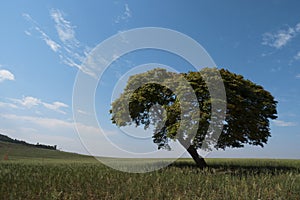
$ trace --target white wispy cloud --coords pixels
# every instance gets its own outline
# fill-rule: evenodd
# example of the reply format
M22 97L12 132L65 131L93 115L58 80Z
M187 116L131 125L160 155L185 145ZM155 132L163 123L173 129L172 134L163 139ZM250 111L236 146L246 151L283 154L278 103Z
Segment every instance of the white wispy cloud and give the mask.
M88 67L86 67L80 64L73 59L69 57L60 55L61 58L63 62L64 63L69 66L71 67L75 67L82 71L83 72L93 77L96 77L96 75L93 69L92 69Z
M69 107L69 106L61 102L56 102L58 101L51 103L53 104L45 103L43 101L43 104L42 102L43 106L51 110L64 114L65 114L67 113L59 109L61 108L65 108Z
M299 23L295 26L295 30L298 32L300 32L300 23Z
M73 123L58 119L52 118L46 118L30 116L23 116L12 114L1 114L1 118L2 117L6 119L17 121L24 121L28 122L41 126L45 128L59 128L63 127L68 128L73 128Z
M44 32L39 28L37 26L36 29L41 35L42 40L44 40L47 45L55 52L57 52L61 46L53 40Z
M125 4L125 8L124 17L126 18L130 18L132 15L131 10L129 8L128 4Z
M296 37L300 34L300 22L295 25L295 26L277 30L276 32L267 32L262 35L262 43L260 44L272 47L275 49L273 52L267 53L263 53L262 56L263 57L270 55L271 55L277 50L282 48L292 41ZM290 60L290 61L289 65L295 61L300 60L300 51L298 51Z
M74 26L72 25L70 21L66 20L63 16L63 14L60 10L56 9L51 9L50 11L50 15L54 21L56 30L61 41L67 45L67 46L72 48L80 46L79 45L79 41L76 39L75 34Z
M79 113L83 115L87 115L89 114L85 111L80 109L77 109L77 113Z
M64 13L57 9L50 9L50 17L53 19L55 28L59 39L59 41L55 41L43 30L37 21L32 18L28 13L24 13L23 16L28 22L30 22L33 27L30 28L30 30L26 30L24 33L29 36L35 35L31 31L35 30L43 41L45 41L46 45L50 47L59 57L62 62L70 67L74 67L91 76L96 78L94 70L87 67L81 64L89 53L90 49L89 47L81 44L76 38L75 26L72 25L72 23L64 18Z
M87 67L82 65L82 63L88 54L88 52L90 48L84 45L83 46L76 37L75 27L71 22L64 18L64 14L61 10L55 9L51 9L50 11L50 15L53 20L55 24L55 28L57 32L59 38L62 44L63 49L60 53L59 51L59 56L64 64L68 65L69 66L77 68L83 72L91 76L95 76L95 74L92 70Z
M33 21L35 24L35 20L34 22L32 18L28 13L22 13L22 15L25 19L29 21Z
M83 132L86 134L97 134L101 133L101 130L97 127L92 126L80 123L76 123L72 121L67 121L59 119L53 118L38 117L25 115L5 114L0 114L1 117L9 120L26 122L37 125L44 128L51 129L62 129L62 128L66 129L70 129L74 130L75 126L81 131L79 132ZM115 134L117 134L117 132L113 131L105 131L105 133L110 135Z
M298 125L294 122L290 122L279 120L273 120L274 125L276 126L285 127L295 126Z
M268 32L263 34L262 44L265 45L279 49L283 47L284 46L296 36L298 31L294 31L296 30L293 28L289 28L285 30L284 29L280 30L279 29L276 33L272 33Z
M14 109L18 108L18 106L12 103L2 102L0 102L0 107L5 108L14 108Z
M31 36L31 32L30 32L26 30L25 29L24 33L29 36Z
M300 74L297 74L295 77L299 79L300 79Z
M40 99L33 97L29 96L25 96L21 99L17 99L13 98L8 99L13 103L10 103L2 102L2 104L6 105L4 104L10 105L11 108L25 108L29 109L33 107L40 106L42 105L43 106L48 109L59 113L66 114L66 112L60 109L62 108L66 108L70 107L66 104L61 102L56 101L52 103L48 103L44 102ZM0 105L1 106L1 102Z
M300 50L294 57L295 60L300 60Z
M125 4L124 7L124 13L123 11L122 15L117 16L115 20L113 21L117 24L123 22L128 22L128 20L132 17L132 13L130 9L128 4Z
M283 47L295 37L300 33L300 22L293 27L289 27L284 29L281 29L275 32L271 33L272 32L267 32L262 35L262 44L265 45L279 49Z
M37 105L41 104L41 100L33 97L27 96L25 97L24 97L21 99L9 99L16 104L18 104L22 106L27 108L31 108L35 106L39 106Z
M11 80L11 81L15 80L15 78L14 73L13 75L10 71L3 69L1 70L0 71L0 82L2 82L6 80Z
M50 48L55 52L57 52L60 47L61 46L54 41L47 37L44 37L43 39Z
M13 133L15 133L15 130L14 129L10 129L4 128L6 129L0 128L0 132L1 134L5 134L10 133L8 134Z
M40 35L41 38L46 44L48 46L55 52L57 52L61 46L47 35L40 27L40 25L27 13L23 13L22 16L29 22L35 27L31 28L32 29L36 30ZM26 30L25 29L24 33L29 36L32 36L32 33L30 31Z
M25 115L7 114L0 113L0 132L13 138L24 140L31 143L35 143L39 142L45 144L56 144L60 148L64 149L64 150L87 154L87 152L79 138L75 128L85 135L80 137L84 137L84 142L89 142L88 144L89 146L91 141L95 147L100 148L99 152L103 149L110 151L111 148L102 132L104 131L106 135L114 135L119 133L112 130L101 130L96 126L89 125L81 123L76 123L70 120L45 117L38 117L29 115Z

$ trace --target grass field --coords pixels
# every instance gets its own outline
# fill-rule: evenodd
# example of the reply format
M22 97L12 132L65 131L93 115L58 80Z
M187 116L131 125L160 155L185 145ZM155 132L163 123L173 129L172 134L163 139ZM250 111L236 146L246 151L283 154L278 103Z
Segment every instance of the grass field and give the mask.
M188 159L180 159L169 167L156 171L148 173L136 174L122 172L111 169L100 163L91 157L50 150L31 148L20 145L0 142L0 199L240 199L244 200L249 199L300 199L300 160L243 159L206 159L211 168L203 171L195 167L192 160ZM8 153L8 161L4 159Z

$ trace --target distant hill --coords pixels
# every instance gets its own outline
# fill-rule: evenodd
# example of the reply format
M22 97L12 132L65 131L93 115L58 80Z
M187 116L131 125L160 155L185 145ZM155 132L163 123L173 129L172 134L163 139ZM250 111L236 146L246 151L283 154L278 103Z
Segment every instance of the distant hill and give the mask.
M5 135L1 134L0 135L0 161L4 160L33 159L48 159L73 160L77 160L85 158L91 158L93 157L72 153L64 152L56 149L56 145L52 146L51 145L37 144L31 144L21 140L13 139Z
M0 141L12 143L19 144L21 144L29 146L33 146L37 148L41 148L45 149L56 150L57 146L55 145L51 146L51 145L37 144L31 144L24 141L19 140L15 139L13 139L5 135L0 134Z

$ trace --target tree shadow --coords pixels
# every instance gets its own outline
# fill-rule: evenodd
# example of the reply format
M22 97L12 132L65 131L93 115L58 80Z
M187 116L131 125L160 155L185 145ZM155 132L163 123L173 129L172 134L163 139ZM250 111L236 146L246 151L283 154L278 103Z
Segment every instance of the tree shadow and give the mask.
M288 166L283 164L281 165L273 165L275 166L264 164L261 165L257 164L251 164L253 163L247 164L229 164L227 163L225 164L209 163L209 166L203 170L200 169L195 163L186 161L187 162L183 161L179 162L174 162L167 167L171 168L190 169L193 171L203 172L214 173L226 174L239 175L251 175L268 174L273 175L291 172L298 173L300 173L300 166Z

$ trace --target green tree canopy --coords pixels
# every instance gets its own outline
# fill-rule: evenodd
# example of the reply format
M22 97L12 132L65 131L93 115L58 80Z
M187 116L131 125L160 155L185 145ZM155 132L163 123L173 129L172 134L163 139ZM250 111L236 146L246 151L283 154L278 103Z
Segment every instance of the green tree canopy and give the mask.
M221 149L228 147L240 148L246 144L263 146L267 141L270 136L269 120L277 118L276 103L272 95L261 86L243 78L243 76L232 73L224 69L217 69L205 68L198 72L179 73L169 72L163 69L156 69L130 77L124 90L120 97L113 102L111 110L112 122L119 126L125 126L133 124L137 126L143 126L146 130L151 125L155 126L153 134L153 142L157 144L159 149L161 148L170 149L169 142L173 140L179 141L187 150L198 165L203 168L207 166L204 159L198 154L197 149L210 149L212 144L214 148ZM219 81L215 73L217 71L224 85L226 95L225 99L212 98L209 92L223 89L217 84L213 84ZM215 109L214 112L219 112L221 117L218 120L218 115L212 115L213 111L212 102L219 102L225 106ZM211 140L205 140L208 135L219 131L220 133L217 138L211 138Z

